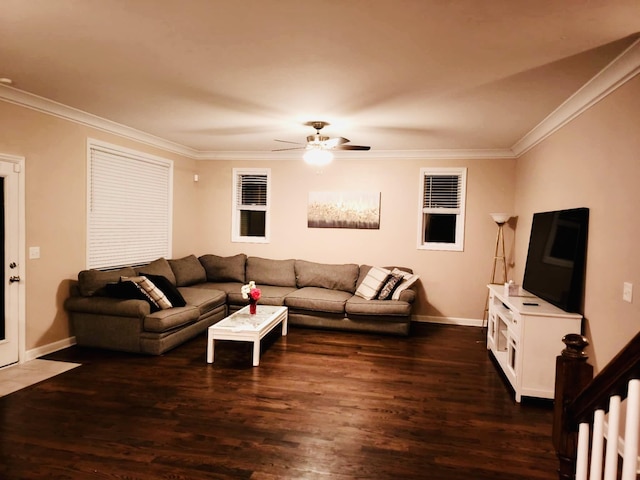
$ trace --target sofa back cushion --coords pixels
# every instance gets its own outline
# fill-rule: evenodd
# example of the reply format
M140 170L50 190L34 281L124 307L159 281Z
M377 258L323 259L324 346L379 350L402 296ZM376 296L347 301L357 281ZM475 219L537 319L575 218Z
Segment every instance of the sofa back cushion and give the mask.
M107 296L105 288L108 283L118 282L121 276L135 276L136 274L135 270L130 267L125 267L117 270L104 271L93 269L80 271L78 275L78 286L81 296L87 296L100 295Z
M176 283L176 278L170 265L167 259L162 257L144 266L135 268L138 275L142 275L141 271L142 272L153 275L162 276L169 280L175 287Z
M261 285L266 285L286 287L296 287L295 260L291 259L283 260L276 260L257 257L248 257L246 265L246 277L247 281L254 280L258 287Z
M225 257L209 254L199 257L199 260L206 272L206 277L209 282L245 282L245 266L247 258L246 254L239 254L232 256Z
M205 270L202 265L194 255L190 255L179 259L172 259L168 260L170 266L175 276L176 282L176 286L181 287L205 282L207 279Z
M296 283L299 288L308 287L318 287L344 291L354 293L356 288L356 284L359 274L359 266L356 264L328 264L311 262L303 260L295 260Z

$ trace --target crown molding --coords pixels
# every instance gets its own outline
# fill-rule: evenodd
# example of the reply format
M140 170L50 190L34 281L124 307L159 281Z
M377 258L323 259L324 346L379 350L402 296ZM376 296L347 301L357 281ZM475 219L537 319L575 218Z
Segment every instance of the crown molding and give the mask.
M577 91L516 143L512 147L514 154L519 157L548 137L631 79L640 72L640 39L638 39Z
M359 151L333 151L335 158L344 159L356 159L379 160L394 159L399 160L422 159L477 159L516 158L512 150L508 149L442 149L440 150L381 150ZM299 151L275 152L251 151L204 151L199 153L194 157L198 160L281 160L300 159L303 154Z
M457 149L423 150L339 151L334 152L335 158L348 159L471 159L518 158L599 101L617 89L640 72L640 38L615 59L510 148L502 149ZM7 85L0 85L0 99L18 105L158 148L168 152L179 154L195 160L281 160L300 158L300 152L236 151L202 151L185 146L127 126Z
M90 127L149 145L170 152L193 158L198 152L197 150L166 140L156 136L83 111L34 94L12 87L4 85L0 87L0 99L27 108L79 124Z

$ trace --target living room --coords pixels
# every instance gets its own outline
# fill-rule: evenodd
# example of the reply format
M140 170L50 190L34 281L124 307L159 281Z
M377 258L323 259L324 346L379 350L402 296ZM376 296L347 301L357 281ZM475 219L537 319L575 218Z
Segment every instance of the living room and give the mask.
M591 211L585 297L585 333L592 343L592 362L601 368L636 332L637 304L622 302L622 282L638 283L638 258L633 239L640 227L633 212L639 196L635 184L637 140L632 133L636 118L637 77L626 74L625 83L613 78L615 85L600 102L586 101L589 108L519 155L512 153L510 158L492 158L472 152L448 153L456 158L431 158L406 152L405 157L388 157L374 148L363 157L338 160L319 172L297 158L274 159L273 152L243 160L242 152L231 159L200 160L159 147L148 145L152 139L124 130L124 135L115 133L123 126L97 123L97 128L81 117L74 122L70 113L56 113L60 106L10 87L2 87L0 153L25 158L25 246L40 246L41 258L25 260L26 304L23 355L31 358L63 345L73 336L62 304L68 293L68 283L85 267L87 139L93 138L174 161L173 234L173 257L211 253L222 255L245 254L275 258L302 258L314 261L405 265L415 270L422 280L413 314L416 321L438 321L477 325L481 322L493 255L496 227L488 213L507 210L516 216L505 229L509 278L521 283L533 212L583 206ZM419 179L420 167L467 167L467 198L464 252L417 250ZM232 168L267 167L273 172L271 236L269 244L231 243ZM306 208L309 191L357 189L381 192L380 230L307 229ZM625 55L632 63L637 56L633 49Z
M590 208L590 219L584 301L584 333L590 340L590 361L598 372L638 331L638 301L622 301L623 283L640 284L640 261L635 240L640 231L640 220L637 216L640 138L637 134L640 113L639 43L615 37L617 49L625 54L611 67L602 58L597 79L610 85L593 89L592 97L567 105L559 101L557 106L574 107L572 112L555 110L556 115L527 132L522 143L505 145L506 156L466 149L440 154L431 149L420 154L410 151L392 157L374 147L363 155L339 157L320 171L287 154L276 159L268 143L263 153L206 156L197 150L178 148L173 143L100 118L89 120L87 115L20 89L20 78L14 75L15 86L0 86L0 154L24 161L24 263L21 267L23 295L21 362L72 345L74 336L63 303L69 293L69 284L86 265L87 209L87 140L95 139L173 161L173 218L172 257L177 258L191 254L233 255L238 253L271 258L296 258L329 263L350 262L375 265L406 265L421 277L413 315L415 321L481 326L496 234L490 212L507 211L516 216L505 227L509 279L522 282L532 217L535 212L577 207ZM465 167L467 172L464 252L432 251L417 249L419 178L422 167ZM271 168L272 184L271 243L264 244L231 242L232 178L233 168ZM354 189L381 192L379 230L308 229L306 214L309 191L349 191ZM28 259L27 249L39 246L39 258ZM171 113L169 106L157 115Z

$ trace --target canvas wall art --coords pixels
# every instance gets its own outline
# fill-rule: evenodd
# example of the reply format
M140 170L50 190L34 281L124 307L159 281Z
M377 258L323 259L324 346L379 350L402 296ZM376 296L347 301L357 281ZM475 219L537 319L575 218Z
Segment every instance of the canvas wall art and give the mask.
M308 228L340 228L363 229L380 229L380 192L309 192L308 209Z

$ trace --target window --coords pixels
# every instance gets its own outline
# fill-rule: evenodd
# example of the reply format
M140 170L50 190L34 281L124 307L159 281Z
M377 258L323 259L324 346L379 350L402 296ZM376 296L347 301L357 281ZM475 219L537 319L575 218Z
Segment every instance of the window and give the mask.
M147 263L161 257L171 257L173 162L168 160L89 139L88 144L88 171L87 268L105 269Z
M421 187L420 226L418 248L422 249L439 250L462 251L464 242L464 223L466 180L466 168L422 168L421 173Z
M269 239L270 178L270 169L233 169L233 187L232 242L241 242L268 243Z

